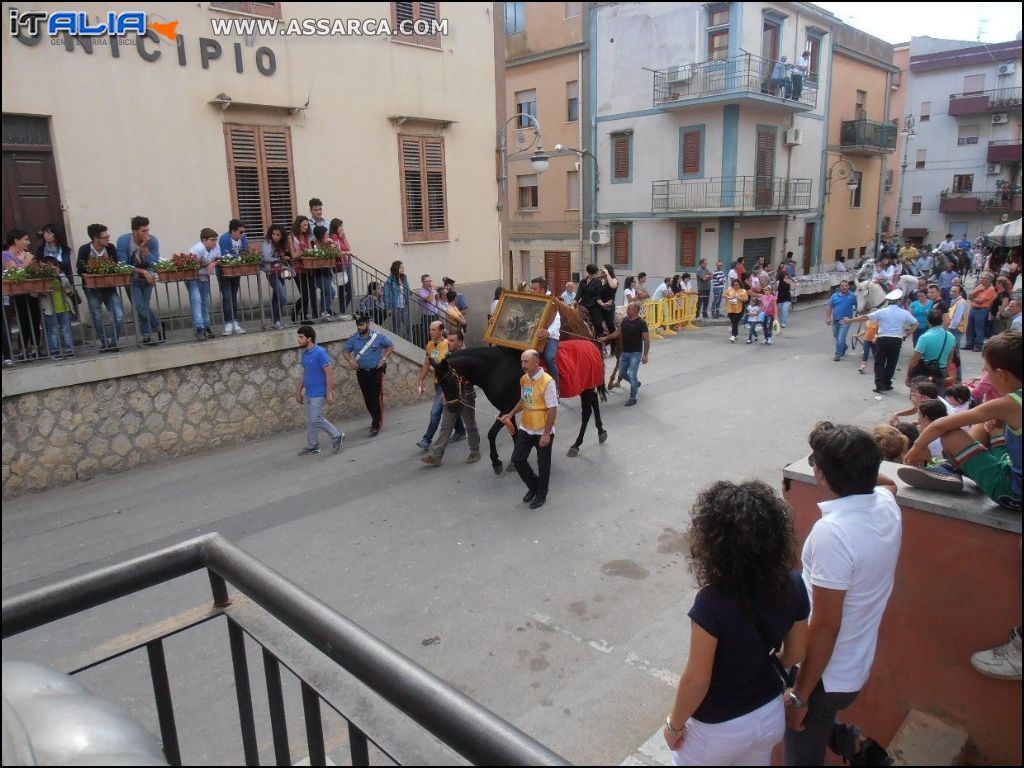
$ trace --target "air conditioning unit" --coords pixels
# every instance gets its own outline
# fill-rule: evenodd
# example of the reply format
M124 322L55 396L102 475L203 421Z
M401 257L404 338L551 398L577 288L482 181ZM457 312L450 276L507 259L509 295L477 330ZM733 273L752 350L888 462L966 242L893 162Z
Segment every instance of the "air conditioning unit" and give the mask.
M610 238L608 230L598 229L590 230L590 243L593 245L606 245L610 242Z
M1003 76L1010 75L1014 73L1016 69L1016 62L1006 62L999 65L998 70L998 75Z
M1008 113L997 113L992 115L992 119L991 121L993 125L1000 124L1004 124L1008 123L1009 119Z
M993 175L1002 173L1002 165L999 163L988 163L987 168L987 174Z
M803 141L803 129L799 128L790 128L785 130L784 139L785 146L794 146L801 145Z

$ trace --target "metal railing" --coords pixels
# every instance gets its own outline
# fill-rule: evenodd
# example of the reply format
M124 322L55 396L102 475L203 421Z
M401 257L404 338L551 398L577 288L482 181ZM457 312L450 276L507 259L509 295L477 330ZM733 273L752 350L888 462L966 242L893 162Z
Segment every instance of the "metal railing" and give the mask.
M962 93L950 94L950 102L963 101L972 102L977 101L985 103L987 109L997 109L1003 107L1021 106L1022 100L1022 86L1015 87L994 89L969 93Z
M683 100L726 94L753 94L772 96L813 109L817 103L818 85L813 76L803 76L800 80L800 90L796 91L797 81L790 66L782 64L783 72L778 72L775 62L749 54L742 54L731 58L680 65L654 71L653 96L653 106L660 106ZM781 78L773 78L774 74L782 74Z
M872 121L865 119L842 121L840 135L840 145L844 147L863 147L881 150L895 150L897 137L897 128L894 124Z
M944 200L974 200L978 210L1008 211L1013 207L1015 202L1019 204L1021 194L1008 191L999 191L995 192L958 192L944 193L940 195L940 203Z
M81 276L71 276L66 313L52 313L52 291L3 296L2 334L4 366L74 359L115 351L123 352L166 344L201 343L196 334L197 319L216 336L235 335L234 322L245 332L276 330L278 321L281 327L338 320L356 313L372 282L384 285L387 275L353 255L348 273L337 273L332 267L314 271L323 276L318 282L311 272L296 275L289 267L281 276L263 272L231 278L209 277L208 319L193 315L193 294L187 281L161 279L146 289L141 301L133 302L133 287L86 288ZM422 347L426 342L428 324L437 316L412 288L404 312L394 307L370 312L371 319L399 336Z
M135 651L146 650L164 753L171 765L181 765L181 749L163 640L223 616L226 620L245 764L260 764L246 645L246 636L261 647L276 764L290 765L286 709L281 682L281 666L298 676L310 765L326 765L325 732L321 715L321 702L347 721L351 765L369 765L368 747L371 743L394 761L397 756L388 752L388 733L368 733L357 723L362 712L344 712L330 700L327 689L344 680L342 669L471 763L490 765L567 765L564 759L337 612L217 534L210 534L6 600L2 604L2 636L7 638L199 570L207 570L213 598L211 606L168 619L103 644L95 657L84 656L62 671L75 675ZM335 664L309 662L304 653L314 648ZM287 629L260 618L269 614ZM229 594L229 584L247 599ZM310 645L297 647L295 635Z
M741 177L720 177L695 180L685 180L671 179L652 182L652 212L731 211L789 211L809 208L811 201L811 180L745 176Z

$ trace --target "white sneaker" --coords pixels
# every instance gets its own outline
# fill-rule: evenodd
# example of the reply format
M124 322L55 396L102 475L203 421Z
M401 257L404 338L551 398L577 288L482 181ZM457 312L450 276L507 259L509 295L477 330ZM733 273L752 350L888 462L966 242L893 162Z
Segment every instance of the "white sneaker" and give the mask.
M736 336L731 336L730 338L730 342L734 344L736 340Z
M325 321L329 321L333 320L333 316L331 313L327 312L322 312L320 316L320 319Z
M245 329L241 327L237 321L232 324L235 334L244 334L246 333Z
M232 324L226 323L224 327L222 334L224 336L229 336L234 333L234 329Z
M770 338L765 341L765 343L768 345L772 345L773 342L771 338Z
M278 321L273 324L273 328L277 330L282 330L284 326L282 322Z
M1011 633L1009 641L1003 645L974 653L971 657L971 664L978 672L989 677L1007 680L1021 680L1022 639L1018 629L1014 628Z

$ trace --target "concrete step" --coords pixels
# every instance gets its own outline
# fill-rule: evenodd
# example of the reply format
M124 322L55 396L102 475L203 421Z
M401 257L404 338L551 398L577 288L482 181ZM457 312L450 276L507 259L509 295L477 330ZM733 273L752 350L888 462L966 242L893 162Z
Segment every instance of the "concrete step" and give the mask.
M901 725L889 746L888 751L895 765L916 766L940 766L963 765L969 736L966 731L935 716L912 709Z

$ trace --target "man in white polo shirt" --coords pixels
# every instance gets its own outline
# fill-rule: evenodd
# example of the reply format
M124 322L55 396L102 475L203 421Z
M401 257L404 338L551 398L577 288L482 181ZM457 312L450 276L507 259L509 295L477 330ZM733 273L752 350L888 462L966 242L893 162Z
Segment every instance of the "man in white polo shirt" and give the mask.
M897 303L903 296L902 290L896 289L886 295L887 305L868 314L848 319L842 319L842 323L847 324L864 322L869 319L880 323L875 343L875 361L874 365L875 386L873 391L880 394L893 389L892 382L897 367L903 339L918 327L915 317Z
M893 588L902 530L900 509L895 499L895 483L878 472L883 457L871 434L857 427L820 422L810 434L811 462L817 484L833 499L819 503L822 514L806 540L802 554L802 574L812 605L808 629L807 652L792 688L786 693L785 759L787 765L822 765L837 713L851 705L867 681L875 653L880 623Z

